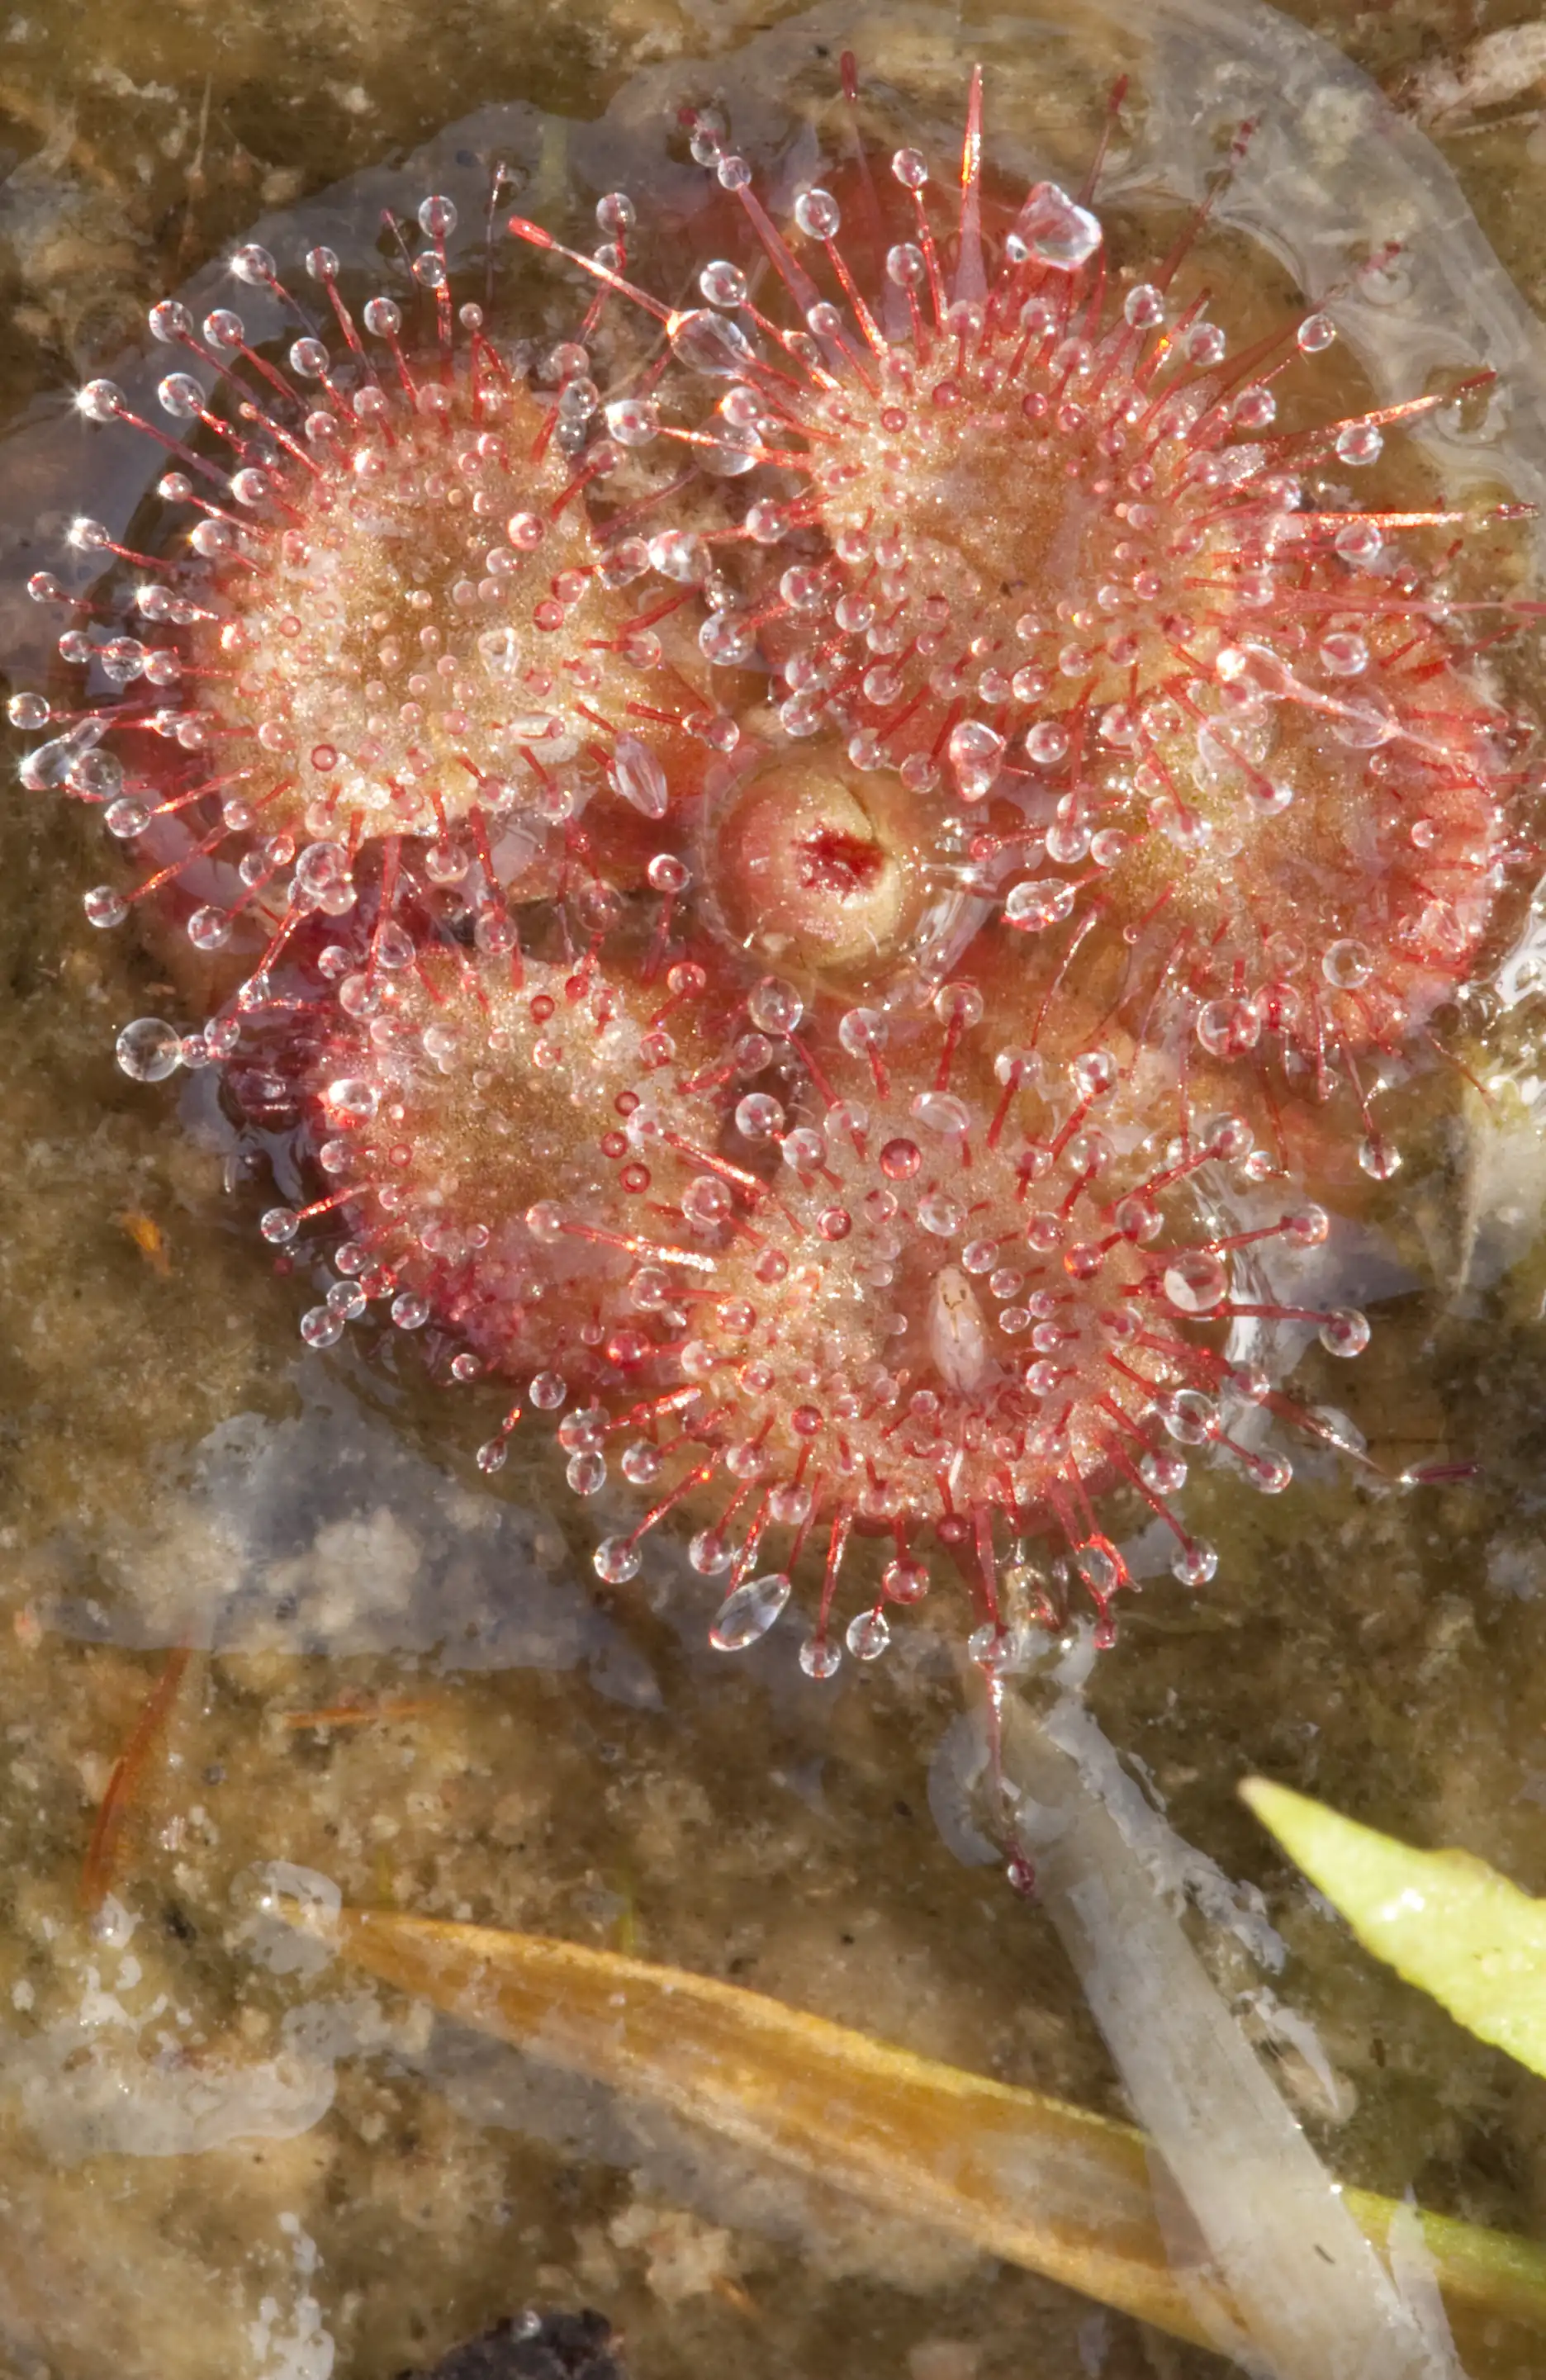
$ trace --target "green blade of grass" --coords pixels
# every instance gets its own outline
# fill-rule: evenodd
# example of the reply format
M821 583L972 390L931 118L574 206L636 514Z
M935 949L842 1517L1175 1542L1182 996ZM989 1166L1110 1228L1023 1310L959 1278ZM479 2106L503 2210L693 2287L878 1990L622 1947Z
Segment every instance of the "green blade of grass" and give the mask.
M1419 1851L1335 1813L1319 1803L1263 1779L1246 1779L1241 1797L1306 1876L1343 1915L1365 1948L1433 1998L1478 2038L1503 2049L1537 2074L1546 2074L1546 1902L1534 1900L1479 1858L1457 1850Z

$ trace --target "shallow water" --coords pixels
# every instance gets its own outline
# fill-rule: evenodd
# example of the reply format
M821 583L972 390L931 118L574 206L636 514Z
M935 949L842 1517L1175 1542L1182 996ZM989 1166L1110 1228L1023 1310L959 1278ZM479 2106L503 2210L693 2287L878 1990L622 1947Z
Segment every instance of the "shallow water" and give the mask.
M102 870L94 824L13 794L0 807L1 1073L12 1163L0 1257L0 2349L18 2374L324 2374L392 2375L524 2303L600 2305L626 2334L635 2380L708 2374L1196 2380L1225 2367L1041 2281L783 2179L283 1949L255 1911L266 1862L317 1872L353 1900L566 1936L727 1977L931 2055L1118 2113L1121 2092L1049 1925L969 1855L979 1839L936 1751L958 1706L944 1635L911 1628L883 1664L818 1690L798 1674L793 1627L732 1663L705 1645L703 1588L664 1548L640 1590L601 1590L585 1556L595 1531L534 1457L484 1482L469 1460L496 1407L348 1354L305 1355L294 1333L305 1286L272 1274L253 1228L267 1185L197 1077L147 1090L113 1067L116 1026L184 1002L153 952L84 926L79 894ZM1344 2180L1538 2237L1546 2224L1544 2090L1366 1961L1269 1851L1232 1789L1259 1768L1419 1841L1463 1843L1546 1890L1541 1169L1528 1002L1476 1045L1491 1105L1455 1077L1430 1085L1405 1173L1365 1201L1341 1257L1378 1303L1373 1344L1351 1373L1306 1362L1300 1389L1345 1405L1382 1464L1482 1456L1477 1481L1418 1498L1371 1490L1325 1459L1272 1503L1204 1479L1195 1512L1225 1556L1205 1597L1153 1582L1097 1671L1091 1706L1179 1831L1241 1889L1211 1894L1196 1939ZM315 21L285 6L54 0L0 24L5 455L0 602L9 650L42 649L18 580L55 564L59 511L103 464L60 394L137 342L145 304L199 273L261 219L299 228L417 198L427 172L497 149L530 176L521 203L552 223L615 180L618 140L658 148L661 93L709 91L778 7L341 0ZM1528 91L1475 125L1452 109L1440 142L1525 298L1546 297L1546 147ZM1423 5L1296 10L1394 91L1522 12ZM128 1917L92 1935L78 1899L95 1810L171 1647L193 1652L113 1873ZM1120 46L1021 47L1001 17L968 32L1038 96L1042 152L1082 157ZM872 36L883 67L951 123L967 41L949 14ZM354 1699L374 1718L297 1724Z

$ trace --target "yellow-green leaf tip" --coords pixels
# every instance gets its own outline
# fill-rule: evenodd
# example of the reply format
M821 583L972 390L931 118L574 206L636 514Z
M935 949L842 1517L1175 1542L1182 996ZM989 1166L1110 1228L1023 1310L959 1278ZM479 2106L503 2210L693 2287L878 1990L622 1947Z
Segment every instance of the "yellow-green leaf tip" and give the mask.
M1436 2000L1478 2038L1503 2049L1537 2073L1546 2074L1546 1903L1531 1898L1484 1862L1458 1850L1419 1851L1347 1818L1281 1785L1252 1777L1239 1790L1248 1807L1317 1888L1340 1912L1364 1947Z

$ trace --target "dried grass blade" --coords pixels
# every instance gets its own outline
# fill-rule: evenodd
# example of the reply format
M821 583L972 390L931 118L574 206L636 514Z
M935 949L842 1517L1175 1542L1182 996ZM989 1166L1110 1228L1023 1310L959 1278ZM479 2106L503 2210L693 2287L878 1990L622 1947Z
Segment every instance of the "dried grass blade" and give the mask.
M334 1937L341 1953L380 1978L497 2038L708 2128L720 2136L825 2182L844 2187L901 2218L926 2222L1187 2340L1211 2343L1182 2286L1171 2273L1150 2183L1149 2145L1140 2132L1040 2095L919 2058L731 1985L574 1944L383 1912L343 1911ZM1546 2364L1546 2252L1528 2242L1428 2216L1422 2225L1455 2337L1474 2380L1536 2380ZM1378 2242L1397 2211L1389 2202L1349 2191L1345 2199L1362 2228Z

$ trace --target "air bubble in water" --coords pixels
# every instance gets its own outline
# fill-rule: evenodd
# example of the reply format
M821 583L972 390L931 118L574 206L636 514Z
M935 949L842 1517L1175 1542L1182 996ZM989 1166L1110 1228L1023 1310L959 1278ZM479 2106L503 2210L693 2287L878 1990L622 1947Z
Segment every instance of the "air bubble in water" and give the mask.
M167 1079L181 1062L181 1037L171 1026L156 1018L141 1018L126 1026L116 1038L116 1062L123 1073L134 1080L153 1083Z
M1021 258L1029 255L1055 267L1071 271L1087 262L1102 244L1102 232L1099 218L1053 183L1036 184L1020 212L1006 245L1013 259L1017 245Z

